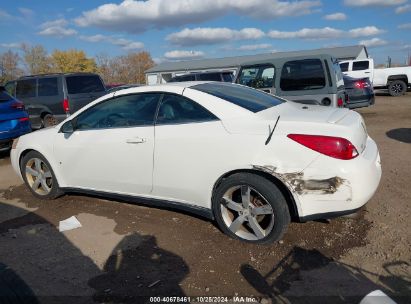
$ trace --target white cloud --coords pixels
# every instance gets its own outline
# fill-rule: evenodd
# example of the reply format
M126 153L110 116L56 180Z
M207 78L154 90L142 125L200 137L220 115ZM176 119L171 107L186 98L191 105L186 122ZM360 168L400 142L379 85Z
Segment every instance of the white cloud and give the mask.
M238 48L238 50L243 51L250 51L261 50L273 48L271 44L251 44L249 45L243 45Z
M406 13L407 12L411 11L411 4L405 4L407 5L400 6L396 8L395 12L398 14Z
M388 42L382 39L378 38L371 38L373 39L359 41L360 46L361 45L365 45L367 47L373 47L382 46L388 44Z
M411 23L404 23L406 24L402 24L397 27L400 29L411 29Z
M6 12L6 11L0 9L0 18L9 18L12 16Z
M27 8L21 7L22 8L18 8L19 11L24 17L29 18L35 15L35 12L32 10Z
M343 13L332 13L334 14L329 14L324 16L324 19L329 20L337 21L346 20L347 18L347 16Z
M166 40L170 41L172 44L184 46L191 46L205 44L214 44L230 40L238 40L257 39L261 38L265 35L263 31L255 28L246 28L239 30L235 30L227 28L198 28L190 29L186 28L179 32L173 33L167 36Z
M346 31L329 27L319 28L304 28L300 30L296 31L281 31L273 30L267 33L270 38L277 39L292 39L296 38L303 39L315 40L322 39L345 38L353 38L371 36L383 33L384 31L374 26L368 26L361 28L357 28Z
M296 16L308 14L312 13L315 8L321 6L321 1L315 0L290 1L270 0L220 0L210 1L188 0L149 0L145 1L125 0L119 4L111 3L102 5L92 10L83 12L75 21L79 26L94 26L111 30L134 32L141 32L151 28L162 28L172 26L179 26L191 23L196 23L216 18L229 13L235 13L261 19Z
M48 36L54 36L60 38L77 34L77 31L73 29L65 27L68 25L68 21L64 19L58 19L56 20L48 21L41 24L40 27L42 30L38 33L39 35Z
M106 42L120 47L125 50L131 50L140 49L144 48L144 44L141 42L133 41L128 39L109 36L106 36L99 34L91 36L80 36L79 38L82 40L94 43L101 42Z
M174 50L165 53L164 56L166 59L174 60L189 59L196 59L203 58L205 54L203 52L199 51L190 51L178 50Z
M73 29L58 27L50 27L38 32L39 35L48 36L53 36L61 38L67 36L71 36L77 34L77 31Z
M366 6L393 6L402 4L406 2L408 0L345 0L344 3L345 5L352 6L359 6L357 7Z
M0 47L7 48L21 48L21 43L0 43Z
M348 31L349 36L354 38L358 37L362 37L378 35L385 32L386 31L376 28L378 27L372 26L367 26L365 27L352 29Z

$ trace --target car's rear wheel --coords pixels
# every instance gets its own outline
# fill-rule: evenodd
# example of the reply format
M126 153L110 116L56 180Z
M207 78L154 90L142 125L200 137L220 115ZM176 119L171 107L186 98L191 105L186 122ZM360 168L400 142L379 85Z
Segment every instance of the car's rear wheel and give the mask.
M26 184L35 197L43 199L53 199L63 194L62 190L60 188L56 178L52 169L50 165L43 155L35 151L29 151L23 158L21 162L21 172L24 180Z
M395 80L390 83L388 89L390 95L393 96L397 96L404 95L407 90L407 86L405 82L401 80Z
M42 120L42 124L44 128L46 128L52 126L59 124L58 123L57 119L52 115L50 114L46 114L43 118Z
M263 177L248 173L237 173L223 180L215 191L213 198L213 211L217 222L219 226L225 233L234 238L248 242L259 243L270 243L281 239L290 221L290 216L286 201L283 195L276 185Z

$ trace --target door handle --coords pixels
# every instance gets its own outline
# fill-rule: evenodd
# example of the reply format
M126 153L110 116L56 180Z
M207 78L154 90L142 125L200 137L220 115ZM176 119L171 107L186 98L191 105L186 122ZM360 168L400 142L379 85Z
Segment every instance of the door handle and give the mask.
M145 143L146 141L146 139L145 138L141 138L137 137L135 138L131 138L126 140L126 143L130 144L134 144Z
M371 72L364 72L365 74L369 74Z

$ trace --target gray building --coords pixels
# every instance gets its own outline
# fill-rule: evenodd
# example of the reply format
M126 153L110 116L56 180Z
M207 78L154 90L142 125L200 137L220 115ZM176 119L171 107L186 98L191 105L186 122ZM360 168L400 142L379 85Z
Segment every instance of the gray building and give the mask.
M165 62L155 66L145 71L147 84L165 83L171 79L172 77L194 72L217 71L231 71L235 74L237 71L239 66L250 61L278 58L299 56L325 54L329 54L339 60L363 59L368 58L368 53L366 47L362 45L357 45L355 46L336 47L330 48L325 48L310 50L294 51L286 52L266 53L253 55L219 58L202 59L186 61L169 62Z

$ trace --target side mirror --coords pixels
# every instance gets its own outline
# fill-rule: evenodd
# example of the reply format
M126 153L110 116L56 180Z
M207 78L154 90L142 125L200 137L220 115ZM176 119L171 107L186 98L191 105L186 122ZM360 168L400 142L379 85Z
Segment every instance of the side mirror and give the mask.
M70 134L74 132L75 128L72 120L68 120L70 121L65 122L61 127L59 131L59 132L67 134Z

